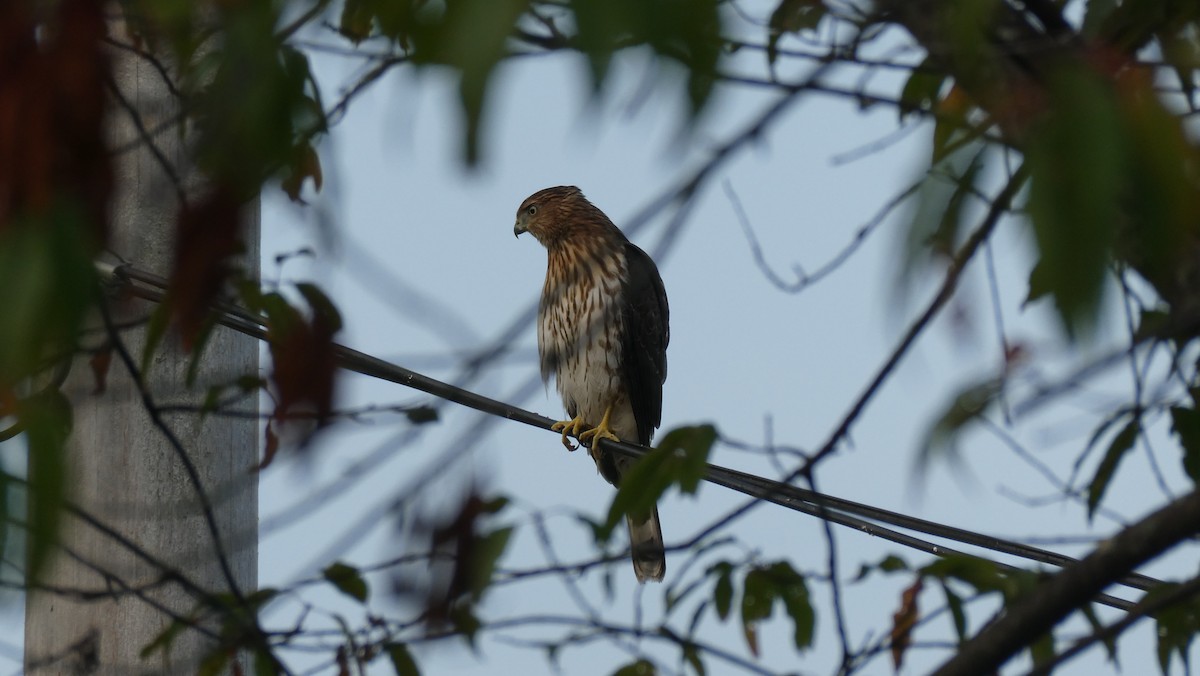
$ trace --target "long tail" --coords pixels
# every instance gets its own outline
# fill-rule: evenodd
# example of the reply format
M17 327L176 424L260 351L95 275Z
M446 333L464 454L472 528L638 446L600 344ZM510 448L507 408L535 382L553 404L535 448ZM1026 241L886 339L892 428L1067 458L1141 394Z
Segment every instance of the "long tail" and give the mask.
M649 580L662 581L666 568L664 542L657 507L653 507L648 518L635 519L633 515L627 515L627 521L633 566L638 581L643 583Z

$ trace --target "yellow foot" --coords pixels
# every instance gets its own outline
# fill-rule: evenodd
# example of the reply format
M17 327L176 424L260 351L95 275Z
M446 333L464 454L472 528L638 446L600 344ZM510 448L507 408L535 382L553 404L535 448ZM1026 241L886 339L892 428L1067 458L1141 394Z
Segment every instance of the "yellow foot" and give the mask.
M594 449L596 441L600 439L608 439L614 441L621 441L610 429L610 418L612 411L611 404L606 410L604 415L599 425L594 428L586 430L577 435L579 440L587 444Z
M570 420L557 422L552 425L550 430L562 433L562 444L570 451L576 450L577 446L570 441L568 435L574 435L581 438L581 430L584 428L585 424L579 415Z

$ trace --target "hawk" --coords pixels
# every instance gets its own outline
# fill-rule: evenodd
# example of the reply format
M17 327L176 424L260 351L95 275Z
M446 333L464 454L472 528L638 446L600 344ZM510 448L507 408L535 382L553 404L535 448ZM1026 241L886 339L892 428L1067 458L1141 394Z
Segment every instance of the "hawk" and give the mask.
M616 487L635 460L600 451L598 439L622 440L648 446L661 421L662 389L666 374L666 350L669 339L667 298L659 272L650 256L629 241L602 211L586 199L578 187L562 186L542 190L525 199L517 213L514 234L530 233L547 249L547 272L538 314L538 345L543 381L553 375L570 420L556 423L552 429L562 432L562 444L573 450L567 434L573 434L587 446L600 474ZM648 513L627 515L633 565L638 581L661 581L665 572L665 553L657 507Z

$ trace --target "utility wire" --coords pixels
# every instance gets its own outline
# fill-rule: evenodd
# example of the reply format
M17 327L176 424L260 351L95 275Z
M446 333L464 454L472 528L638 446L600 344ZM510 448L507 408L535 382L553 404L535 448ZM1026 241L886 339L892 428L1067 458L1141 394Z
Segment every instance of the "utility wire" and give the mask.
M966 554L960 551L887 528L883 524L1040 563L1061 567L1077 563L1076 559L1059 553L926 520L821 493L724 467L707 464L704 479L709 482L757 498L940 557ZM443 382L342 345L334 345L338 364L343 369L405 386L489 414L548 430L557 421L532 412ZM166 279L127 264L116 266L97 262L97 268L110 284L145 300L162 303L167 285ZM218 323L236 331L262 340L266 339L265 319L229 303L217 303ZM639 458L652 449L620 441L602 440L606 449L628 457ZM1164 583L1154 578L1139 574L1130 574L1117 581L1122 585L1143 591ZM1105 594L1096 596L1095 602L1123 610L1133 608L1132 602ZM995 562L1002 569L1015 570L1011 565Z

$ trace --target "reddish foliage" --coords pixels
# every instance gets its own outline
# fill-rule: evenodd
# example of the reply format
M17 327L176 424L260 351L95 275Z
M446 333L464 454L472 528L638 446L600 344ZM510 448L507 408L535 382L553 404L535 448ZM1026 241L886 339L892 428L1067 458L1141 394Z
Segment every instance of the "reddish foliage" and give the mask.
M239 236L240 213L243 202L233 190L227 187L218 186L205 195L199 202L185 206L179 218L174 265L170 282L168 303L172 318L179 330L185 346L190 350L230 272L229 259L240 250Z
M100 246L105 241L108 204L112 183L111 169L103 135L106 84L110 68L102 43L106 30L103 12L104 3L97 0L65 0L51 4L22 0L0 1L0 230L10 226L16 216L42 214L56 203L73 202L85 215L93 245ZM54 8L49 18L34 8Z
M18 408L19 401L16 395L15 389L6 386L0 385L0 417L15 415Z
M264 454L262 459L259 464L255 469L259 471L270 465L278 451L280 440L274 429L274 421L268 421L265 427Z
M429 557L426 570L413 570L399 574L393 580L393 591L399 596L424 605L422 620L430 631L441 632L449 628L470 640L480 626L472 610L490 582L495 562L504 549L509 529L487 530L485 520L505 507L505 499L485 500L477 490L473 489L458 502L457 509L450 514L437 517L417 516L412 526L412 534L405 538L415 552L422 547L416 543L429 542L429 550L421 550L421 555Z
M487 503L475 492L467 496L454 518L443 526L431 530L431 552L449 551L454 565L444 586L432 585L426 604L427 620L432 627L442 626L451 619L453 607L456 601L468 595L472 590L473 565L478 559L478 548L479 542L478 521L489 512Z
M278 398L274 419L285 422L291 413L314 416L318 426L324 425L331 412L336 362L333 338L339 328L320 312L315 312L310 322L303 321L296 312L295 322L273 322L267 331L273 363L271 378Z
M456 565L447 592L447 598L454 599L463 596L471 590L471 584L469 578L469 564L477 558L474 551L477 543L477 521L486 513L485 504L477 494L471 494L463 504L460 511L451 522L433 533L433 549L437 550L450 545L455 554L454 559Z
M350 676L350 669L348 656L345 646L338 646L336 653L336 661L338 668L338 676Z
M893 616L893 627L890 635L891 641L891 653L895 670L899 671L903 661L904 654L911 643L911 633L919 617L917 598L923 587L923 579L919 576L912 585L903 591L900 607Z
M89 361L95 380L95 387L92 394L96 395L103 394L106 390L107 376L110 368L112 356L112 345L106 345L90 357Z

